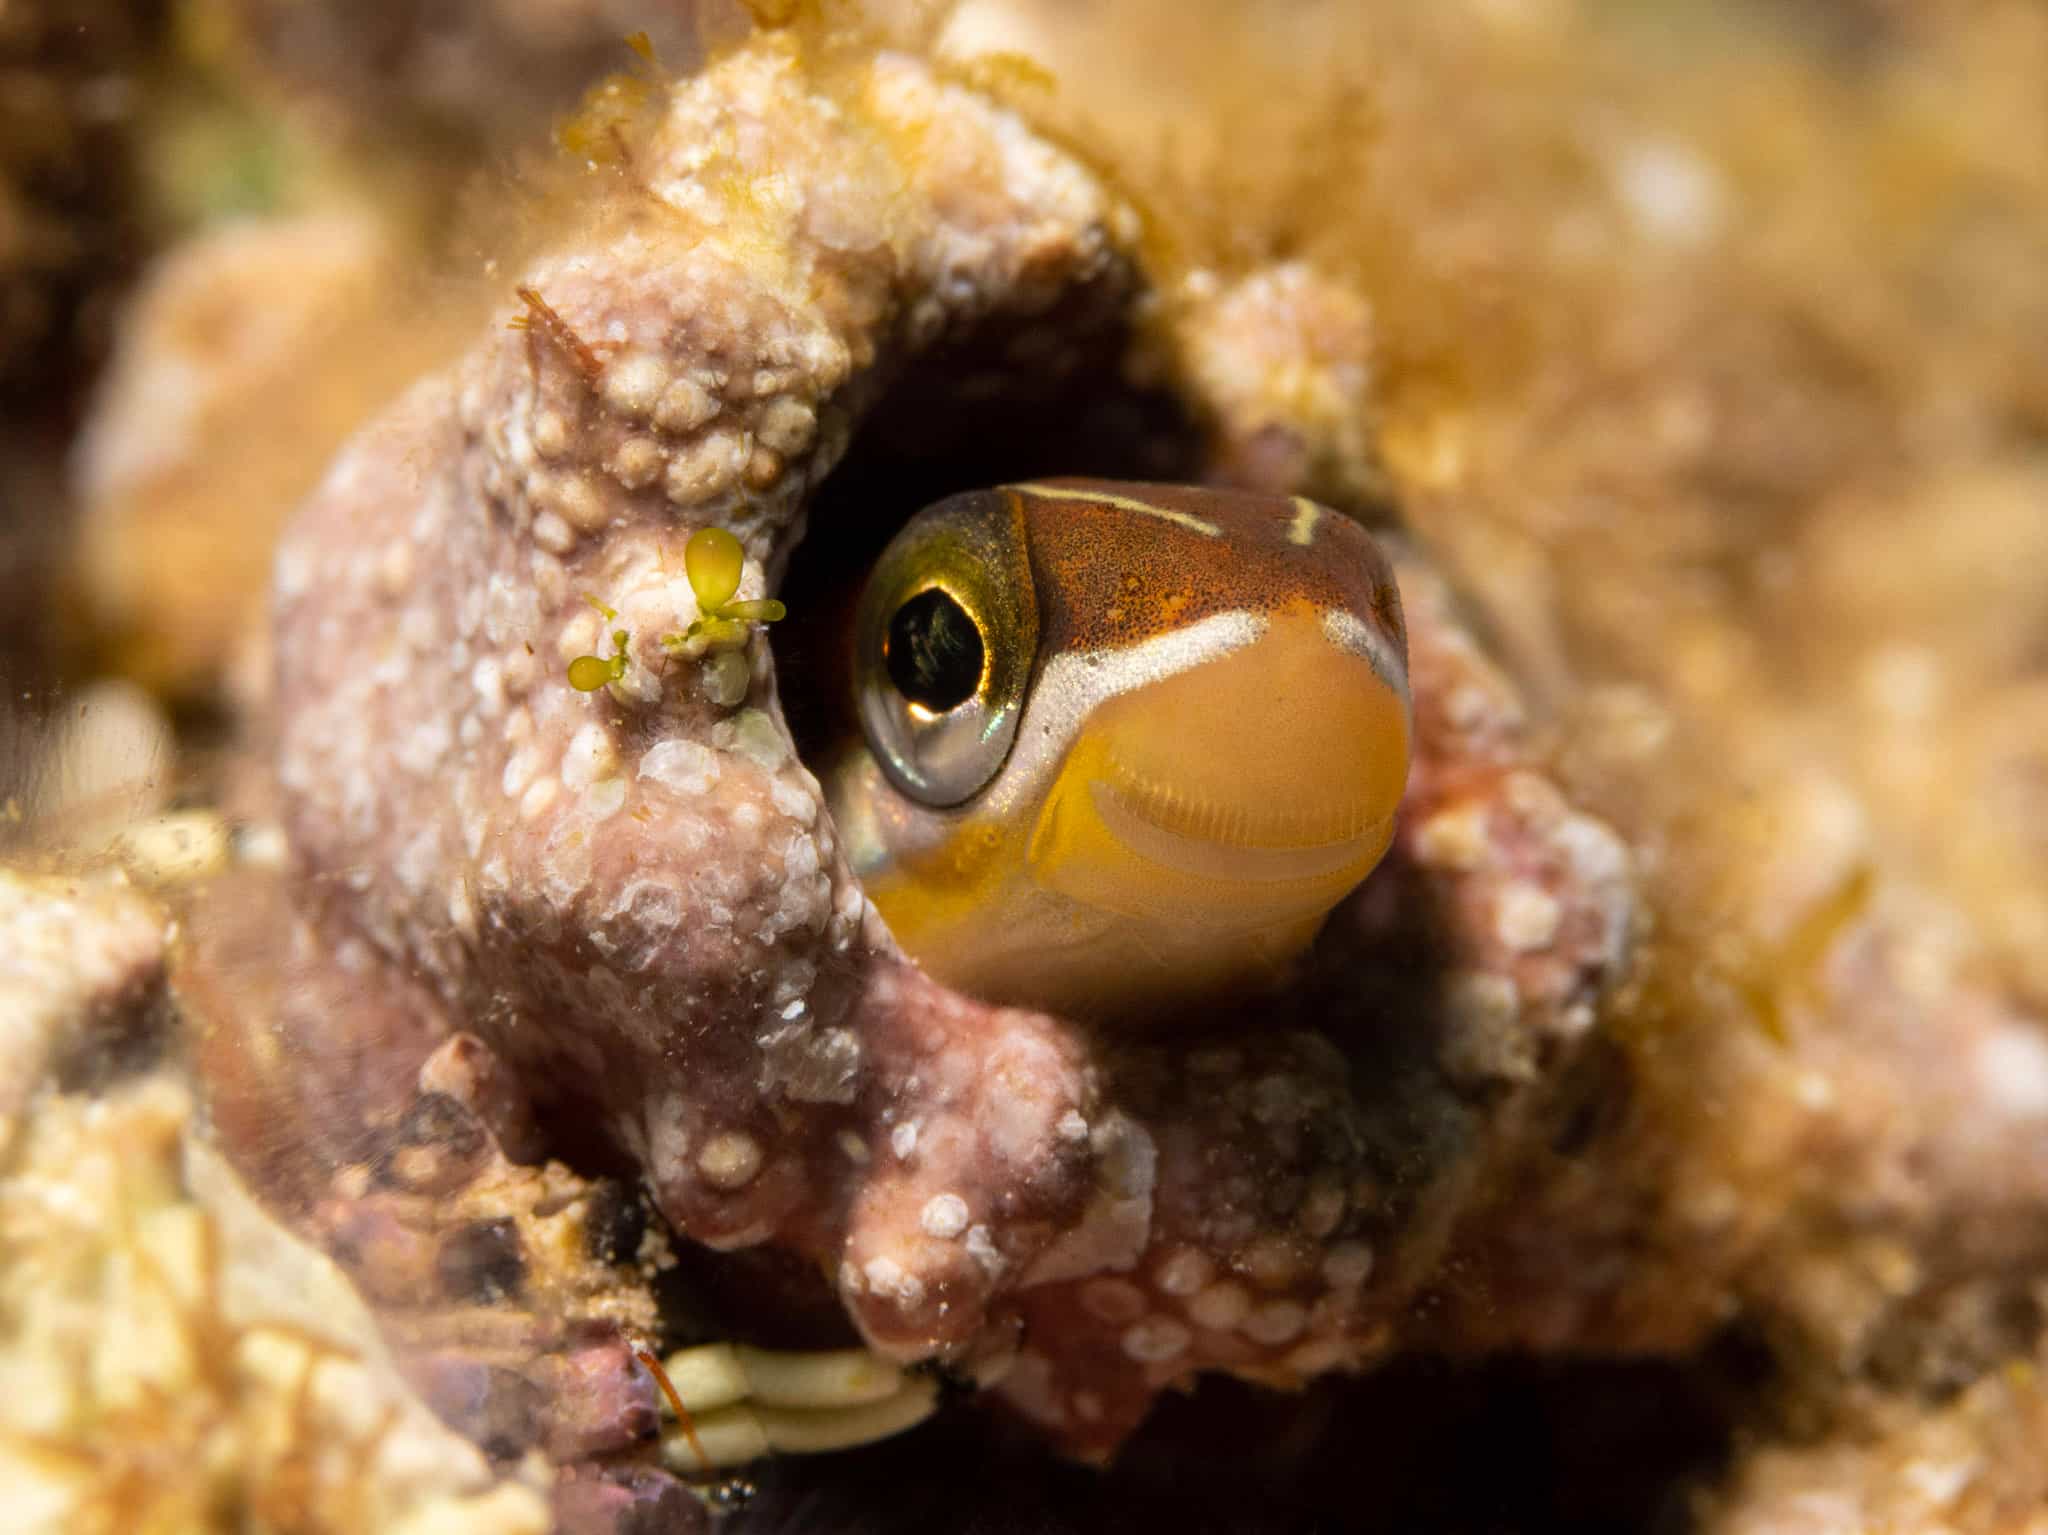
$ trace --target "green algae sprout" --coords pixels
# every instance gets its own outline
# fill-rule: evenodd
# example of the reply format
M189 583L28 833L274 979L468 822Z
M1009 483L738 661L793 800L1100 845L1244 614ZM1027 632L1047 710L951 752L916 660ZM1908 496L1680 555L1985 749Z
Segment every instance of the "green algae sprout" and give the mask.
M786 605L775 599L735 600L744 569L744 550L730 530L715 526L701 529L690 536L685 549L685 571L701 612L684 633L662 635L659 642L670 655L697 655L738 648L746 642L753 624L774 622L786 616ZM614 629L612 654L580 655L569 663L566 676L571 686L581 692L594 692L623 679L630 663L628 630ZM608 623L618 620L617 611L587 594L585 599Z
M785 604L775 599L734 600L744 568L744 551L736 536L722 527L706 527L692 534L685 548L685 569L702 615L682 634L663 635L661 643L672 653L690 653L735 648L745 643L752 624L774 622L786 616Z
M577 657L569 663L567 675L570 686L582 692L593 692L623 678L629 664L628 648L629 636L625 629L613 630L614 651L611 656L585 655ZM586 595L585 600L602 615L608 623L618 618L616 610Z

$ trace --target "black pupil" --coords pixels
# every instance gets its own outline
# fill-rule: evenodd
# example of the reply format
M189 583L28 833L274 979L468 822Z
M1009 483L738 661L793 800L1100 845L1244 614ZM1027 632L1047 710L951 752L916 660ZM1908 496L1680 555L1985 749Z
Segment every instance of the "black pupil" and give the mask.
M898 608L890 621L885 652L886 666L892 681L902 696L935 712L949 711L975 694L983 669L984 647L978 627L955 599L940 589L929 589L910 598Z

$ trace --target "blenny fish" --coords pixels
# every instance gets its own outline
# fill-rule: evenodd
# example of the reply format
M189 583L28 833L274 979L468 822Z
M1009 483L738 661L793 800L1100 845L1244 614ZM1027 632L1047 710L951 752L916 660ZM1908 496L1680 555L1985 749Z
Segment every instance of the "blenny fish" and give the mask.
M854 615L854 706L862 738L828 772L833 814L864 887L901 945L941 982L980 997L1087 1017L1138 1015L1191 999L1226 997L1272 979L1308 945L1329 910L1385 853L1406 779L1412 728L1401 605L1386 557L1358 524L1307 498L1070 478L954 494L917 514L879 557Z

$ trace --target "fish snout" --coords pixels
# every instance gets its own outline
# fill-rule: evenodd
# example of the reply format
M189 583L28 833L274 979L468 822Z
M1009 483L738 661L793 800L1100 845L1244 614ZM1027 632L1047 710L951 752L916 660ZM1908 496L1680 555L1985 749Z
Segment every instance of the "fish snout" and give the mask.
M1214 929L1255 930L1317 920L1363 878L1386 850L1408 771L1411 719L1400 639L1365 614L1300 606L1266 617L1249 643L1101 702L1076 741L1034 834L1030 856L1041 883L1095 907L1129 917L1161 916Z

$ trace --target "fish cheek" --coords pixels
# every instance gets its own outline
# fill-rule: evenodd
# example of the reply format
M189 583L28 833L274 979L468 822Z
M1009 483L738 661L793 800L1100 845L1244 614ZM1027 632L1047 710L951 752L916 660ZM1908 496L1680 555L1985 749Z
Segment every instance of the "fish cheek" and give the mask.
M945 959L966 939L992 922L1000 922L1004 887L1019 855L1014 836L998 823L975 815L960 817L950 831L928 849L889 859L863 881L864 889L901 947L942 980L950 975Z

